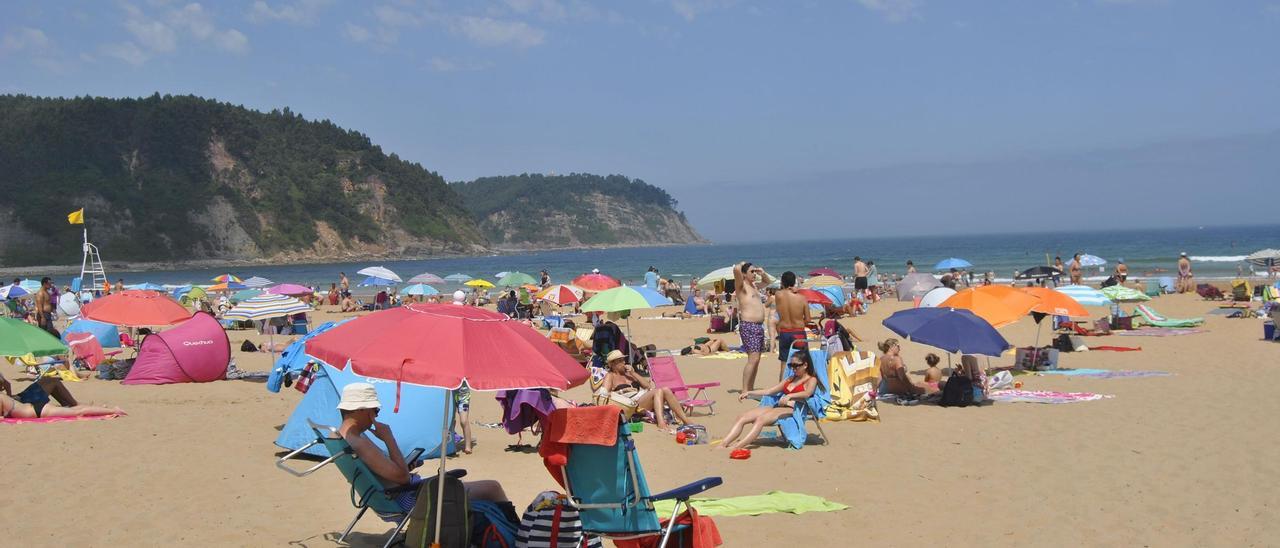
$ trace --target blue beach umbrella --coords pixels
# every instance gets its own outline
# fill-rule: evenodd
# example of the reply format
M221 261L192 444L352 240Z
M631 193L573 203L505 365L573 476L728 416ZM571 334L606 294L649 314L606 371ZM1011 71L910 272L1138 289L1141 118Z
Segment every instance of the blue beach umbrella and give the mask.
M0 300L15 299L29 295L30 295L30 292L20 286L8 285L0 287Z
M952 257L939 262L934 267L936 271L948 270L953 268L960 269L969 268L973 266L971 263L963 259Z
M460 273L456 273L444 277L444 280L457 283L461 283L469 281L473 278L468 275Z
M636 286L631 287L648 301L651 306L663 306L672 305L673 301L669 298L646 286Z
M363 286L393 286L396 282L390 279L382 278L374 276L369 276L358 285Z
M439 294L438 290L431 286L426 284L419 283L404 287L399 292L400 295L413 295L430 296Z
M951 353L976 354L998 357L1012 346L988 323L968 310L949 308L915 308L898 311L881 322L895 333L909 340L938 348Z
M1101 266L1107 264L1107 261L1095 255L1087 254L1083 254L1080 258L1080 262L1081 266L1089 267L1092 266Z
M126 285L126 289L141 290L159 291L163 291L166 289L161 285L149 282L142 282L144 283Z

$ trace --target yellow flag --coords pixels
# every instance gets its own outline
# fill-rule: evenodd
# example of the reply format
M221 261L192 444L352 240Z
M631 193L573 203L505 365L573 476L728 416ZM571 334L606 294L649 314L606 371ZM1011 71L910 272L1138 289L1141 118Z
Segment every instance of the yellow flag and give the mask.
M70 213L67 217L69 224L84 224L84 209L82 208L78 210Z

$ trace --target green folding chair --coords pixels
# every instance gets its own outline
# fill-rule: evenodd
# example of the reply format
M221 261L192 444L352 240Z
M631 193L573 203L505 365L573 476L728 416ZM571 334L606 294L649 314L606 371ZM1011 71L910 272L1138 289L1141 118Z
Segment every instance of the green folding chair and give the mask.
M335 464L351 486L350 493L351 504L359 510L336 542L342 543L364 514L371 509L385 521L394 522L396 526L387 537L384 548L389 547L407 523L409 514L396 502L396 498L405 492L418 489L418 485L386 488L362 460L358 458L349 443L339 435L336 428L318 424L308 419L308 423L316 434L316 440L276 460L277 467L297 477L304 477L329 464ZM298 471L285 464L315 445L324 445L331 456L307 469ZM425 449L417 447L406 458L406 462L412 463L418 460Z

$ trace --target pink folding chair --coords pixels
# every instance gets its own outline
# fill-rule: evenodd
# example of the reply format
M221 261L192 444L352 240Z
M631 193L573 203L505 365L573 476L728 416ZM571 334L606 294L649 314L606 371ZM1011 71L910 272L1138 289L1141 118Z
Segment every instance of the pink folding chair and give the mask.
M686 413L691 413L695 407L706 407L710 414L714 414L714 400L709 399L705 393L705 389L720 386L719 382L688 384L684 381L676 363L674 356L668 351L663 351L648 359L649 371L652 380L657 388L667 388L671 390L680 402Z

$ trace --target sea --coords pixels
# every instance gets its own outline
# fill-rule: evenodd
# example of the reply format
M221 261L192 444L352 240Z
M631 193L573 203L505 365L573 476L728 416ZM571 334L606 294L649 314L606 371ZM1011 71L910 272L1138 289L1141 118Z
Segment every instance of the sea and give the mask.
M166 285L206 284L217 275L228 273L244 278L259 276L275 281L313 285L324 289L344 271L355 285L363 278L355 273L367 266L385 266L406 279L427 271L443 277L457 272L494 281L499 272L521 271L534 276L545 268L555 283L568 282L575 276L597 269L630 284L641 284L647 267L655 266L663 277L684 281L741 261L754 262L776 276L789 269L803 276L815 268L828 267L850 276L855 255L875 262L880 273L902 274L906 269L906 261L912 260L920 272L932 271L937 262L953 257L971 262L976 273L993 272L997 281L1008 281L1016 271L1050 263L1056 255L1069 263L1072 253L1081 252L1105 258L1107 265L1087 269L1087 279L1104 280L1119 259L1126 261L1131 277L1162 276L1175 272L1179 253L1187 252L1198 280L1231 279L1241 275L1265 276L1243 260L1249 254L1262 248L1280 248L1280 224L1275 225L1166 229L1089 231L910 237L865 237L842 239L599 249L571 249L429 259L167 270L139 272L107 271L109 279L123 278L127 285L144 282ZM110 249L101 249L105 261L111 262Z

